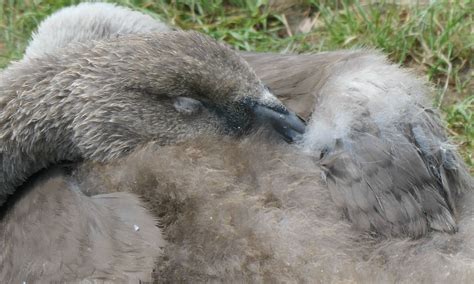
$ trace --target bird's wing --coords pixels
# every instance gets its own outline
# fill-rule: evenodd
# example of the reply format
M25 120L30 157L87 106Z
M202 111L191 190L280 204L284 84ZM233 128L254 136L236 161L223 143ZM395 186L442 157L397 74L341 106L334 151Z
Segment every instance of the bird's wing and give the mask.
M384 235L406 235L416 237L424 235L429 229L451 232L457 231L457 201L467 192L473 189L474 183L462 159L450 143L438 114L430 108L429 89L421 80L409 72L387 62L384 56L374 53L347 51L348 55L326 65L326 79L315 92L317 99L305 143L314 154L323 158L322 164L327 170L329 187L337 204L359 228L371 230Z

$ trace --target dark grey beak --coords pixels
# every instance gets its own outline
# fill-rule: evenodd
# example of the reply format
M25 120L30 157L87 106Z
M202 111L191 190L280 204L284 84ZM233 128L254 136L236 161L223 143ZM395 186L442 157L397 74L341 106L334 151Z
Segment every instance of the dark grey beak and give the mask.
M287 110L283 108L272 108L259 104L254 105L254 110L257 120L262 123L270 124L283 138L286 142L291 143L301 138L301 135L305 132L306 122L295 113Z

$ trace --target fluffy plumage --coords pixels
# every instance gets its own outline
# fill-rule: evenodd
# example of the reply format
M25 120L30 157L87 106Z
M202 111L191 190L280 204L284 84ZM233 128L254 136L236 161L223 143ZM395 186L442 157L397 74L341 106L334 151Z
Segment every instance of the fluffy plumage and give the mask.
M322 177L322 171L313 158L291 147L280 144L265 143L266 138L257 135L241 141L219 137L198 138L178 145L158 146L153 144L135 152L128 157L107 164L87 163L76 169L68 179L74 187L94 189L99 197L117 191L132 192L140 196L154 217L158 215L167 244L156 263L155 282L275 282L357 282L369 283L392 282L469 283L473 276L474 250L472 252L474 228L472 206L472 193L459 203L459 231L455 234L433 232L428 236L416 240L405 238L393 238L381 239L353 229L350 222L342 217L340 210L336 207ZM48 241L30 233L31 225L8 219L8 225L16 230L24 242L15 245L15 239L9 239L9 247L33 250ZM47 234L72 238L84 235L87 227L79 227L81 233L58 230L61 226L54 224ZM61 212L64 219L84 222L83 218L62 209L61 204L55 203L56 212ZM43 207L20 205L21 210L28 210L27 216L43 215ZM40 194L45 188L35 187L36 196L57 201L55 194ZM28 275L17 265L9 268L10 275ZM77 280L95 280L94 276L78 270ZM118 253L106 257L111 264L119 260L128 253ZM116 217L103 214L99 216L102 222L114 224ZM41 275L43 280L54 275L59 278L65 271L58 268L54 273ZM66 255L54 259L57 263L70 261ZM88 251L86 245L79 247L79 256ZM33 190L21 197L30 200ZM129 233L134 233L132 226L125 226ZM110 276L121 272L110 269ZM110 253L116 249L112 246L105 250ZM45 219L54 216L46 211ZM133 243L141 244L142 240L133 239ZM18 213L10 211L11 219ZM81 199L95 199L95 195ZM131 206L121 206L122 210Z
M438 114L430 107L429 96L431 89L413 74L388 63L384 56L373 51L339 51L312 55L244 54L259 76L285 104L305 116L313 112L303 143L304 151L321 161L334 202L354 224L357 228L388 236L406 236L419 237L424 235L431 229L455 233L458 202L464 193L473 190L473 182L461 158L448 140ZM283 74L276 70L286 70Z
M387 235L406 235L416 237L422 236L430 229L454 233L457 229L456 220L457 201L468 191L472 189L472 181L461 159L448 141L439 118L427 100L429 89L412 74L386 62L383 56L373 54L355 53L350 58L336 62L326 70L328 76L318 91L319 97L311 123L304 143L310 153L322 157L322 164L326 171L328 184L334 201L357 226L364 230L372 230Z
M456 234L433 232L428 236L415 240L407 238L378 238L369 232L363 233L353 229L350 222L342 217L340 209L336 207L322 177L323 171L313 158L289 146L265 143L264 137L254 136L240 142L229 139L208 137L158 149L152 145L116 163L105 165L86 165L76 174L78 179L92 187L122 191L131 191L141 196L155 216L159 216L168 242L163 255L157 262L156 282L280 282L352 282L361 283L399 282L403 283L424 282L442 283L451 282L468 283L473 275L474 251L472 251L474 229L471 192L458 202L459 230Z
M88 195L105 194L116 191L134 192L139 195L155 217L159 218L168 244L156 264L156 278L159 282L188 281L233 281L344 282L469 282L473 275L474 254L471 249L473 231L472 216L473 182L459 156L448 145L440 123L425 101L430 89L413 76L386 62L384 57L371 51L342 51L309 55L243 54L263 80L281 99L307 117L314 111L310 124L310 129L300 149L270 143L260 135L241 141L212 136L165 147L150 146L114 163L104 164L85 163L68 178L69 182ZM14 222L15 210L9 210L9 221L2 221L22 234L29 231L31 225ZM28 249L46 240L30 237L18 245ZM437 230L454 231L450 216L456 219L459 230L455 235L429 231L430 226ZM28 215L41 214L41 208L30 206ZM19 266L10 266L8 273L21 275ZM86 273L77 275L77 279L95 279ZM43 190L37 186L22 198L28 200L35 190ZM48 39L40 30L35 40ZM107 222L116 217L103 215L100 220ZM120 254L108 257L111 262L121 258ZM379 199L383 200L384 210L378 209ZM423 237L416 240L408 239L401 236ZM11 259L0 254L0 262ZM413 204L414 211L408 211L408 204ZM68 213L57 204L58 211ZM70 214L72 220L82 217ZM63 274L62 269L50 273ZM134 240L138 247L143 240ZM61 230L53 227L51 234ZM68 259L58 258L59 264ZM74 237L77 232L65 233Z

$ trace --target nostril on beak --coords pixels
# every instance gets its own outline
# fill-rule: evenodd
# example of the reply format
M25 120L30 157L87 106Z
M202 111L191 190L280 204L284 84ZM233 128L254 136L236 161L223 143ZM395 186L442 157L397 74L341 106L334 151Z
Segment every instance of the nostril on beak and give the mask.
M302 135L305 131L307 123L305 119L304 119L299 115L297 113L293 113L297 118L299 121L300 125L302 125L301 133Z
M262 105L256 105L254 109L257 119L264 123L270 124L282 137L286 142L291 143L297 141L305 131L306 126L306 122L299 116L295 113L284 109L281 110L272 108Z

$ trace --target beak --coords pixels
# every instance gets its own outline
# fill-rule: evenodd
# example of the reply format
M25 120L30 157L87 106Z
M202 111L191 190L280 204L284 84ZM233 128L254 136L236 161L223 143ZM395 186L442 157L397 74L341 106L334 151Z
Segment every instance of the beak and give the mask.
M257 104L252 108L254 108L254 112L258 121L269 124L280 134L287 143L292 143L299 139L304 132L305 132L306 122L295 113L287 110L284 108L271 108L267 106L259 104Z

